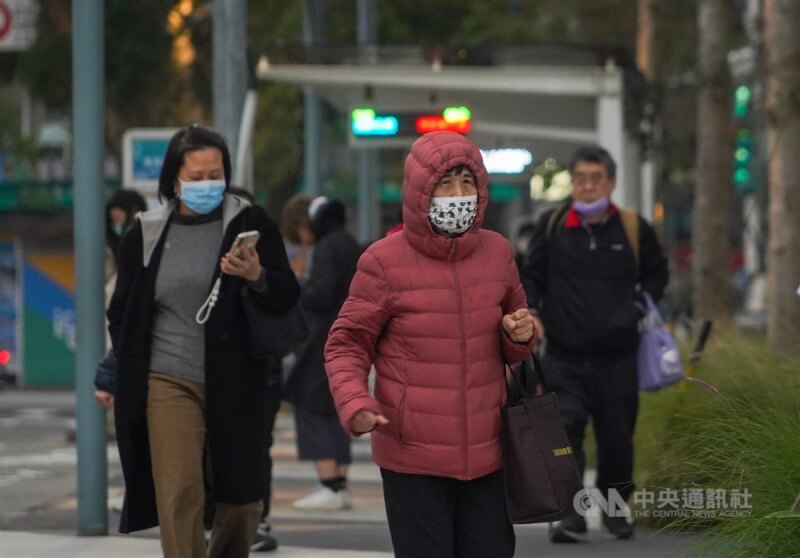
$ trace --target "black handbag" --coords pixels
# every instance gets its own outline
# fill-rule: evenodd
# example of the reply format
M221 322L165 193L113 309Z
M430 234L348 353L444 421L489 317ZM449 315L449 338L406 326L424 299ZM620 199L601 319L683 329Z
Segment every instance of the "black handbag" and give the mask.
M280 358L294 351L310 337L310 331L299 296L295 305L285 314L272 313L260 307L254 302L249 288L245 286L242 290L243 303L248 324L249 356L256 360L264 360L276 357Z
M522 524L557 521L564 518L574 511L573 501L577 493L583 488L582 481L573 452L566 435L555 394L547 391L539 362L532 354L528 361L522 363L518 371L511 369L508 381L508 401L501 409L504 482L509 521L514 524ZM538 376L535 382L529 382L534 374Z

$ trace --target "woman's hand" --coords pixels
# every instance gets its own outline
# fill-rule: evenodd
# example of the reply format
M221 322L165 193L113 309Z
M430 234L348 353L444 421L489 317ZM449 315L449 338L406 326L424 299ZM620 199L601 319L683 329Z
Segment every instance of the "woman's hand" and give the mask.
M226 253L221 260L221 270L227 274L242 277L251 282L257 282L261 276L261 272L262 268L258 254L254 248L246 247L239 250L239 255L236 255L231 252Z
M527 343L534 334L535 328L535 324L534 317L527 308L522 308L513 313L503 316L502 321L502 327L512 341L520 343Z
M362 434L370 432L374 430L379 426L387 425L389 423L388 419L384 416L365 409L363 409L356 414L352 422L352 431L358 434Z
M108 392L100 390L95 390L95 398L102 407L107 410L111 409L114 405L114 395Z

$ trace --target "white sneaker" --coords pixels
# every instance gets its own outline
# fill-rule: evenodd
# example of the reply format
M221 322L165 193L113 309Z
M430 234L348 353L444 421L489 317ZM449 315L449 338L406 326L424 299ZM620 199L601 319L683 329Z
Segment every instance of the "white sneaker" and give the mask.
M352 501L352 497L350 491L346 489L338 491L342 496L344 504L344 509L351 509L353 506Z
M108 498L108 506L111 511L116 512L121 512L123 507L123 499L124 497L122 493L118 495L113 497Z
M319 487L305 497L294 502L293 507L300 510L340 510L348 507L348 501L343 491L336 492L321 484Z

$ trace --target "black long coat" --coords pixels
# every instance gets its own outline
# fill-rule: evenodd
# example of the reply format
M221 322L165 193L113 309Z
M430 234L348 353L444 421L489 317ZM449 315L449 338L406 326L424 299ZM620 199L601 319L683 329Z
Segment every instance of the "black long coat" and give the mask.
M223 274L218 301L205 325L205 348L206 424L215 497L217 501L229 504L244 504L262 499L265 471L265 397L267 386L263 363L249 358L247 324L241 290L250 288L243 278ZM167 222L147 265L144 264L144 245L141 221L125 236L120 246L118 282L108 310L109 328L117 359L118 373L115 406L117 438L126 487L120 530L124 533L150 528L158 524L149 448L146 414L153 306L156 279L166 235ZM292 307L299 295L299 287L289 265L282 239L277 226L260 207L247 207L231 220L227 226L219 252L221 258L229 249L236 235L244 230L258 230L262 234L256 248L266 272L268 288L264 294L251 297L264 310L282 314ZM215 277L221 272L217 262ZM238 198L232 198L236 204L243 204Z
M329 332L348 294L350 283L354 275L361 249L353 237L340 225L334 225L317 241L313 255L310 276L301 289L301 298L309 324L310 336L297 352L295 364L287 381L285 396L297 408L312 414L336 417L336 412L330 392L324 364L324 348Z

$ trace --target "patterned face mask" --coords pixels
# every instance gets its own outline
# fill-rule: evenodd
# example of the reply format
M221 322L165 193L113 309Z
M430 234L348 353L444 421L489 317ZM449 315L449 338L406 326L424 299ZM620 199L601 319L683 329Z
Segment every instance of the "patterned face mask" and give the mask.
M468 231L475 221L477 215L478 195L450 197L433 197L430 204L428 216L431 224L436 231L446 236L455 236Z

